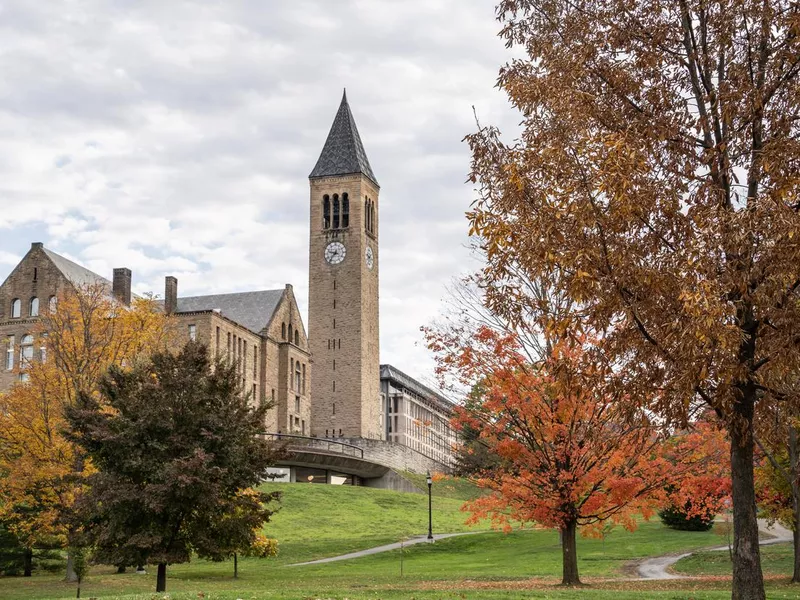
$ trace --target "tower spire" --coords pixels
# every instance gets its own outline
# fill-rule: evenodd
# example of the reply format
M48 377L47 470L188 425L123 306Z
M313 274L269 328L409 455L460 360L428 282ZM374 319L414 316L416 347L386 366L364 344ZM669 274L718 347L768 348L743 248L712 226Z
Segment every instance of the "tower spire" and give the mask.
M340 105L320 156L309 177L311 179L323 177L361 173L377 185L377 181L370 165L354 119L348 103L345 88Z

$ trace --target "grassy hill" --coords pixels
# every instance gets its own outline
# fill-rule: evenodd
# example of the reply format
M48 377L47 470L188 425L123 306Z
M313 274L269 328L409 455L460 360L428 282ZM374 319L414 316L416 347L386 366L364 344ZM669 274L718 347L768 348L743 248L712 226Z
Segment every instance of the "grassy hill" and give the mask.
M234 581L232 562L213 563L200 560L169 567L167 588L171 600L299 599L400 600L523 598L630 600L645 598L713 600L729 597L728 583L718 580L699 586L698 582L638 583L621 580L621 568L633 559L720 544L720 538L712 532L679 532L663 528L659 522L644 523L634 534L617 528L603 540L581 538L578 542L579 564L584 579L611 579L590 590L559 590L553 587L560 575L560 550L557 532L540 530L517 531L509 535L491 531L458 537L347 561L299 567L287 565L391 542L427 531L427 494L407 494L365 488L306 484L267 484L265 489L283 491L282 507L265 531L279 540L280 554L276 559L240 559L240 578ZM82 597L99 599L162 600L165 595L154 595L155 568L145 576L129 573L117 575L112 567L96 565L85 582ZM75 586L62 582L62 575L38 573L33 578L0 578L0 598L6 600L74 598ZM466 483L434 486L434 529L438 532L465 531L465 514L459 510L464 498L476 492ZM796 597L785 584L771 584L779 597Z
M261 488L267 491L281 491L283 495L280 509L264 530L267 535L279 540L279 563L298 562L337 555L394 542L428 533L428 494L401 493L362 487L297 484L266 484ZM434 494L432 513L435 533L469 531L464 522L469 514L460 511L463 500Z

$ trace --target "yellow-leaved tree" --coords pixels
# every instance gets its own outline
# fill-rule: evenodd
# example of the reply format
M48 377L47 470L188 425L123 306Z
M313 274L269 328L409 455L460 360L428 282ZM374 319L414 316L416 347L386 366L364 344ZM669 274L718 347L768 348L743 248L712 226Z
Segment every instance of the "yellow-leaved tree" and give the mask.
M38 545L66 545L68 532L59 517L70 505L82 479L92 468L63 436L65 406L72 404L80 392L95 393L100 376L112 365L131 366L156 350L165 349L168 339L168 319L154 298L136 298L128 308L111 298L107 286L99 285L69 288L39 321L31 333L35 341L32 349L21 352L17 367L19 381L5 394L0 395L0 518L16 536L27 551L25 574L30 575L31 548Z

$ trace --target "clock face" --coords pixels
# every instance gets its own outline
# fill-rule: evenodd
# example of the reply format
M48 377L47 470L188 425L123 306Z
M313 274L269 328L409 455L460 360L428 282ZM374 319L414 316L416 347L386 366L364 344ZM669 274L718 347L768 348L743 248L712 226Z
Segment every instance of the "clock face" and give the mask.
M373 252L371 247L367 246L365 253L365 259L366 265L368 269L372 269L374 264L374 257Z
M332 242L325 247L324 256L325 260L330 264L335 265L340 264L344 259L346 255L346 247L340 242Z

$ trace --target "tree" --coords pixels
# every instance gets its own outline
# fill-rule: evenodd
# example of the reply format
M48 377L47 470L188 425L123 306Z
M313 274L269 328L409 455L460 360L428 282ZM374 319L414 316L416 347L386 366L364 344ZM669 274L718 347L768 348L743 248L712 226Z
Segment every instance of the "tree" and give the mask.
M495 493L470 501L465 508L472 513L471 522L490 517L494 525L509 529L512 522L534 522L561 530L564 585L580 585L577 560L576 532L580 525L587 532L599 531L605 524L620 523L632 530L636 525L634 514L652 514L675 467L659 454L659 437L643 411L636 422L624 419L616 398L606 395L608 379L614 377L610 369L598 367L581 340L562 340L543 363L533 366L521 352L515 335L501 335L487 327L481 327L469 346L456 346L448 336L429 335L429 346L437 353L439 362L457 371L463 382L479 380L485 392L468 406L457 408L454 423L457 428L469 427L480 432L480 437L500 458L499 464L482 472L477 484Z
M793 550L794 554L792 583L800 583L800 419L794 414L786 415L781 409L786 407L774 407L773 414L762 415L759 428L762 435L757 442L764 456L756 470L756 487L759 506L772 521L779 521L793 532Z
M259 436L269 404L250 406L250 399L241 388L236 365L218 360L212 363L205 347L192 341L177 354L155 353L150 360L125 371L114 365L101 380L99 397L82 393L66 413L69 430L67 437L83 450L97 467L75 504L75 522L81 524L87 540L96 550L98 559L114 564L158 564L157 592L165 592L167 565L188 561L193 550L200 555L213 556L258 540L257 534L272 512L261 505L278 496L252 490L279 454L269 441ZM240 530L218 541L212 536L227 523L236 523Z
M56 311L45 313L32 331L34 357L24 357L19 366L20 381L6 394L0 396L0 487L0 517L29 552L38 543L67 545L67 532L61 517L72 502L82 478L92 468L61 433L64 426L64 408L73 404L80 393L96 394L99 377L111 364L134 364L144 356L165 346L168 332L168 320L152 298L135 299L130 307L122 307L111 298L103 285L68 290L59 298Z
M629 375L629 404L644 402L668 424L684 425L697 402L708 404L728 430L731 458L734 531L732 598L758 600L765 598L760 562L753 476L753 420L762 406L787 401L782 379L800 362L796 333L800 318L798 265L800 261L799 143L800 6L788 0L709 3L689 0L666 4L655 0L570 3L562 0L500 0L498 14L505 42L527 54L500 69L499 85L523 115L521 135L512 144L504 144L496 128L482 126L468 138L473 155L472 180L478 184L479 198L469 215L472 230L481 240L489 259L484 275L495 286L489 298L491 309L513 321L527 307L505 292L509 272L522 270L530 279L558 271L557 289L581 305L580 322L592 330L608 332L602 344L609 360Z
M75 571L77 586L76 598L80 598L81 586L82 581L88 573L89 567L87 556L87 549L83 547L72 547L70 550L70 554L73 558L74 571Z

